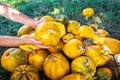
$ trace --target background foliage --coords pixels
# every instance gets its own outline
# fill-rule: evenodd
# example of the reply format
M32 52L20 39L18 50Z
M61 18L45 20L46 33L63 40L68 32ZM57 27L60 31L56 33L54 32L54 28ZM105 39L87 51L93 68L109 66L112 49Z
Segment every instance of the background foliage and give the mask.
M50 15L54 17L58 14L63 14L67 15L69 19L76 20L80 22L80 24L86 24L86 22L81 14L82 10L87 7L92 7L95 11L95 16L99 16L102 22L102 25L98 27L101 28L103 28L109 32L111 36L112 37L116 37L114 38L120 39L120 31L119 33L120 28L119 23L120 25L120 6L118 0L0 0L0 2L2 2L17 9L26 15L32 18L36 18L34 17L39 16ZM0 35L9 35L16 36L17 32L17 31L23 24L18 23L4 18L5 17L0 17L1 24L0 25ZM101 15L102 13L102 17Z

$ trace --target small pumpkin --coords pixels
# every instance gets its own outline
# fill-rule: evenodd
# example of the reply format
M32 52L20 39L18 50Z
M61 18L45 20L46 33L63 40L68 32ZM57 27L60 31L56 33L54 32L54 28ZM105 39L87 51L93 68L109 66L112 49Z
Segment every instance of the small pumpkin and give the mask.
M24 26L20 27L17 33L17 36L21 36L25 34L30 34L35 31L34 30L31 26L26 25L22 25Z
M80 27L80 23L74 20L70 20L68 23L67 27L66 28L67 32L70 32L74 34L78 34L78 30Z
M102 29L99 29L95 31L95 34L99 36L108 37L110 36L108 32L106 30Z
M85 47L96 45L100 45L93 39L87 39L83 40L83 44L85 45Z
M106 67L101 67L103 68L98 68L98 70L96 72L97 80L111 80L112 75L113 75L111 70L110 69Z
M46 21L44 22L49 21L54 21L54 18L52 16L46 15L44 17L43 15L40 19L40 21L44 21L42 22Z
M93 28L94 31L98 30L98 25L96 24L91 24L89 25L92 29Z
M46 56L47 58L48 52L47 51L42 49L39 49L34 52L30 52L29 55L28 60L30 65L34 66L37 70L42 71L43 71L43 64L45 60Z
M83 54L85 49L84 50L84 45L83 44L80 40L76 39L72 39L70 40L64 45L62 50L63 50L64 53L68 58L73 59Z
M68 16L67 16L63 14L60 14L56 16L55 19L56 22L59 22L65 25L66 27L67 25L69 20Z
M61 37L61 30L60 32L61 29L57 26L61 26L56 24L58 22L54 23L56 22L42 22L44 23L39 24L35 31L35 39L42 42L44 44L42 45L47 45L51 46L52 45L56 45L59 41Z
M30 52L34 50L40 49L39 48L33 45L27 44L24 45L19 45L19 48L25 51ZM30 39L34 39L34 37L31 33L31 35L23 35L19 37L21 38Z
M12 74L10 78L10 80L40 80L39 73L37 70L37 68L36 70L33 66L29 65L22 65L18 66Z
M78 73L84 75L86 78L86 80L90 80L94 77L96 70L96 66L93 60L90 58L86 56L80 56L74 59L73 60L71 63L71 72L74 73Z
M83 38L93 39L94 35L94 30L90 27L86 25L84 25L80 27L78 31L79 36Z
M70 39L74 38L74 35L72 33L68 33L66 34L62 37L62 41L65 43L67 43Z
M19 66L20 65L29 63L27 61L28 55L29 54L24 51L18 48L10 48L6 50L3 54L1 58L1 64L3 68L11 72L12 72L16 69L15 68Z
M62 54L58 53L51 53L53 54L49 54L44 62L43 66L44 72L46 75L48 77L52 80L59 80L64 76L68 74L70 70L70 65L68 61Z
M120 52L120 41L114 38L107 37L103 37L96 35L94 36L94 40L96 40L100 45L100 46L104 47L105 50L109 52L109 54L116 55L114 54L119 54Z
M83 75L76 73L72 73L74 74L70 74L62 78L61 80L86 80Z
M93 16L94 16L94 12L93 8L86 8L82 11L82 15L86 18L89 18Z

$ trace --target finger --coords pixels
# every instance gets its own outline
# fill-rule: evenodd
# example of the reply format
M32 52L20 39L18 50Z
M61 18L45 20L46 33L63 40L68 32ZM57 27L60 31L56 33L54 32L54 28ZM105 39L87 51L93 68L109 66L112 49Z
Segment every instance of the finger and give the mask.
M47 46L39 45L38 47L40 48L47 49L51 47L52 46Z

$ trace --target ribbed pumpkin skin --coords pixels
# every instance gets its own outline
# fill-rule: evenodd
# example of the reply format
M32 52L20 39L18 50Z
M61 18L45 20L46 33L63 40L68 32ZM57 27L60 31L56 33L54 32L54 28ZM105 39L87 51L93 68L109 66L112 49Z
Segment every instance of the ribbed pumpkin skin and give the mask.
M47 51L42 49L38 49L38 50L35 51L37 52L32 52L30 53L28 58L29 64L34 66L34 67L40 71L44 70L43 69L43 65L44 61L48 54L48 52Z
M29 34L33 32L35 30L31 27L32 26L24 25L21 27L20 28L18 31L17 36L21 36L25 34Z
M54 18L51 16L47 15L42 17L41 17L40 21L46 21L44 22L49 21L54 21Z
M52 80L59 80L64 76L68 74L70 70L70 66L68 61L67 60L62 54L58 53L53 53L49 55L48 55L43 65L44 73Z
M72 73L74 74L70 74L62 78L61 80L85 80L83 75L76 73Z
M70 20L67 26L67 32L70 32L74 34L78 34L78 31L80 27L80 23L74 20Z
M39 73L35 68L30 65L20 65L22 66L18 66L12 74L10 78L10 80L40 80Z
M112 75L113 75L111 70L110 69L106 67L101 67L103 68L98 68L97 72L96 72L98 80L111 80Z
M83 50L84 45L83 44L80 40L76 39L72 39L68 41L63 47L63 49L62 49L65 54L68 58L73 59L83 54L84 52L84 48Z
M78 31L79 36L83 38L85 38L92 39L94 36L94 31L90 26L84 25L80 27Z
M104 55L106 51L104 50L105 49L100 46L88 46L90 47L86 47L86 56L87 56L94 60L94 61L97 67L98 66L102 66L108 61L109 57L110 56Z
M35 39L38 40L42 41L43 45L56 45L59 41L61 37L61 33L60 29L57 24L54 23L56 22L44 22L40 24L39 24L35 31Z
M104 47L105 50L109 51L109 54L116 55L114 54L119 54L120 52L120 41L114 38L107 37L103 37L96 35L94 36L94 40L95 40L103 47Z
M93 16L94 16L94 12L93 8L85 8L82 12L82 13L85 18L89 18Z
M86 75L89 80L94 76L96 70L96 66L93 60L90 58L86 56L81 56L76 58L72 61L71 65L71 69L72 73L79 73L84 75L85 77Z
M19 48L27 52L32 52L34 50L40 49L39 48L33 45L27 44L24 45L19 45ZM19 37L21 38L30 39L34 39L34 35L33 37L34 33L30 35L26 35L28 34L25 35L25 34L21 36Z
M1 64L3 68L11 72L13 72L15 68L19 66L19 65L26 64L27 64L28 53L27 53L22 50L18 48L10 48L6 50L3 54L1 58Z

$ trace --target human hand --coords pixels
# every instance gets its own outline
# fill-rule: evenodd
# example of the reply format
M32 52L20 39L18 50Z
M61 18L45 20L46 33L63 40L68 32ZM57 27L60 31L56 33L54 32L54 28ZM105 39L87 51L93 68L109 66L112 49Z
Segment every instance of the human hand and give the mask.
M50 46L46 46L42 45L42 42L40 41L38 41L34 39L28 39L30 40L29 44L36 46L36 47L46 49L52 47Z
M39 21L35 21L33 25L31 27L35 29L36 29L39 24L45 21L43 20L37 20Z

